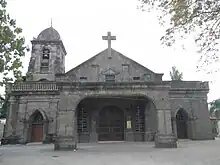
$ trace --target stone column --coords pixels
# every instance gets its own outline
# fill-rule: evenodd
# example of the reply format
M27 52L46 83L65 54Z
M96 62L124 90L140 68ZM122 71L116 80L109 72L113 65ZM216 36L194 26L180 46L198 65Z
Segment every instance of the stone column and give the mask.
M145 122L144 120L145 128L144 126L145 130L144 141L150 141L150 131L149 124L151 123L148 122L149 118L148 118L150 114L149 113L150 109L149 105L148 107L146 103L145 107L145 111L144 116L145 114L144 118Z
M158 131L155 138L155 147L158 148L177 148L177 142L176 144L177 139L173 133L172 134L171 117L171 112L169 100L161 100L155 104L157 104L157 106L158 130L156 131Z
M57 120L56 139L54 145L54 149L57 150L71 150L76 149L77 145L76 120L75 114L76 108L76 103L73 97L69 96L62 95L60 99L58 112L57 116Z
M93 109L93 112L91 116L91 129L90 138L90 142L97 142L98 141L97 130L96 132L97 122L97 115L98 115L96 111L95 113Z

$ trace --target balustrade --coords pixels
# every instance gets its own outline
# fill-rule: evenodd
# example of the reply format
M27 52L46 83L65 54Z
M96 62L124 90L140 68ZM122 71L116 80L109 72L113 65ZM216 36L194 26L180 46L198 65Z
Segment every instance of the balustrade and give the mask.
M13 84L8 84L6 88L7 91L15 92L18 91L22 92L22 91L26 92L24 91L54 91L58 90L58 88L56 84L57 83L48 82L50 83L46 82L48 83L42 82L33 82L35 83L29 82L25 82L21 83Z

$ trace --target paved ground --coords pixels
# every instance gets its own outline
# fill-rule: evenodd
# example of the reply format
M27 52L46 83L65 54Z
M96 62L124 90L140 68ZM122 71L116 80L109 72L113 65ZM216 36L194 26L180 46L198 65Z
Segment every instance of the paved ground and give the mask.
M153 143L148 144L146 143L125 143L103 144L83 144L79 145L80 149L75 152L71 151L53 151L53 145L33 145L19 146L21 145L13 146L0 146L0 165L220 165L220 140L216 140L214 141L185 141L179 142L179 148L175 149L158 149L153 147Z

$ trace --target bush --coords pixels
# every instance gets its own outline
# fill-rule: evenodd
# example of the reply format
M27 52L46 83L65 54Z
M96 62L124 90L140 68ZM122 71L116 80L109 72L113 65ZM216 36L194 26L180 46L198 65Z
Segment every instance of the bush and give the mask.
M1 140L1 144L3 145L12 144L20 144L20 137L16 135L11 135L7 137L3 137Z

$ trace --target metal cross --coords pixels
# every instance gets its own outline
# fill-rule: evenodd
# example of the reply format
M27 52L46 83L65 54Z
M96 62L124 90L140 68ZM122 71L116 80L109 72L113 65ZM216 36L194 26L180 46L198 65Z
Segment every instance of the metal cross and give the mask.
M108 58L112 58L111 55L111 40L116 40L116 36L111 36L111 32L109 32L108 31L107 36L102 36L103 41L104 40L107 40L108 42Z

